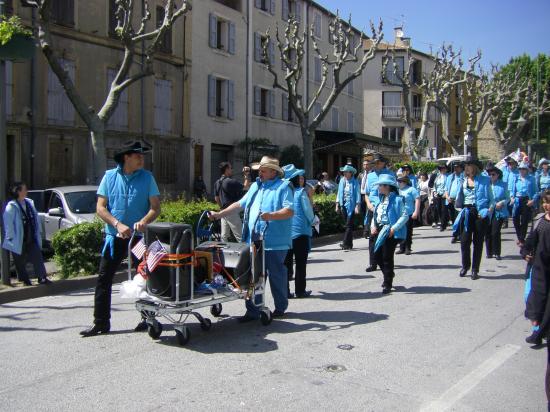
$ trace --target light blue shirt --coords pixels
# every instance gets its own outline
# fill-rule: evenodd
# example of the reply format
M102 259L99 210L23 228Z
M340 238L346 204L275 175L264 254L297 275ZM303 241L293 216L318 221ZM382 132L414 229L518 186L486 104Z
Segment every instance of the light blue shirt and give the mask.
M474 183L474 187L469 187L467 181L467 179L465 179L463 184L464 202L465 205L474 205L476 204L475 185Z
M435 180L434 185L434 189L437 194L441 196L445 194L445 188L447 175L438 172L438 174Z
M20 208L17 204L17 200L11 200L7 204L3 214L3 218L5 233L3 240L2 247L3 248L19 255L22 253L24 236L24 227ZM27 203L31 208L30 212L34 215L34 219L36 223L34 237L40 248L42 244L41 227L39 218L32 199L26 198Z
M292 239L296 239L297 237L305 235L308 236L312 236L312 223L314 218L314 214L312 206L306 191L302 188L299 188L294 191L294 213L292 221Z
M545 175L542 171L539 178L539 181L540 191L543 191L549 188L550 188L550 173L548 173Z
M399 191L400 195L404 198L405 204L405 208L407 215L411 216L415 210L415 203L419 196L419 192L415 187L407 186Z

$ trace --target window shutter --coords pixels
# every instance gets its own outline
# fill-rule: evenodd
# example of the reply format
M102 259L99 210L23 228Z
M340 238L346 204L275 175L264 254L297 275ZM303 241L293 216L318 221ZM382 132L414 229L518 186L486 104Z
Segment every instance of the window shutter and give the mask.
M229 39L228 50L230 54L235 54L235 45L236 47L235 40L235 25L233 22L229 22L228 25L228 37Z
M302 3L300 0L296 0L295 5L296 10L295 11L295 17L298 22L301 22L302 7Z
M269 115L271 118L275 118L276 111L275 102L275 92L276 91L272 90L270 91L269 92Z
M215 15L211 14L209 16L209 46L213 48L217 48L217 18Z
M64 10L65 14L63 20L69 25L74 26L74 0L67 0L65 6Z
M5 110L8 117L12 116L12 112L13 84L13 67L11 61L6 61L5 64L6 69L5 88L6 92L5 97Z
M270 13L271 15L275 15L275 7L276 3L275 0L269 0L270 4L269 3L270 9Z
M254 114L257 115L261 115L261 90L258 86L254 86Z
M161 105L160 100L160 91L161 85L159 80L155 78L154 83L154 130L158 132L159 130L159 126L161 121L160 118Z
M354 80L351 80L348 84L348 94L352 95L354 94L354 90L353 86ZM348 72L348 77L349 77L353 74L350 72Z
M288 7L288 0L282 0L282 19L283 21L287 21L289 16L288 17L289 12Z
M232 120L235 118L234 105L234 82L228 79L227 84L227 98L228 116L227 114L228 119Z
M255 61L260 62L262 61L262 54L261 41L261 37L259 33L254 33L254 57Z
M216 80L212 75L208 75L208 115L211 116L215 116L216 112Z
M75 116L75 110L73 105L71 101L70 101L60 83L58 83L59 85L62 108L62 119L63 124L72 125L74 124ZM63 65L65 69L68 73L69 77L74 84L75 81L75 67L74 62L68 61L63 61Z
M320 38L321 36L321 15L317 13L314 16L314 32L316 37Z
M271 39L268 46L269 58L270 63L273 65L275 62L275 46L273 40Z
M287 121L288 121L289 117L289 106L288 97L284 92L282 95L282 120Z

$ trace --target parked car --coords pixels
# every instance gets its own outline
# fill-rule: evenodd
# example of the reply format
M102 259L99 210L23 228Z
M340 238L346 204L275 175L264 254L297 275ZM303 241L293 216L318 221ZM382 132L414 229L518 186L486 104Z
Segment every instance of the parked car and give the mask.
M60 230L85 222L90 222L94 220L96 211L97 195L97 186L73 186L59 187L42 190L29 190L28 197L34 201L39 217L42 229L43 243L43 248L48 248L55 233Z

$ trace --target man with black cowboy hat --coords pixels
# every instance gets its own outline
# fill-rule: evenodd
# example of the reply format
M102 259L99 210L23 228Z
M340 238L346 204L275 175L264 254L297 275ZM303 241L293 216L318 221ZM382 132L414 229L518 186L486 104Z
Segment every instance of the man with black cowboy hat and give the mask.
M110 314L112 283L114 275L123 259L127 256L128 244L133 230L143 232L148 224L154 221L160 213L160 193L154 178L151 172L144 170L144 154L149 152L150 148L142 145L139 141L126 143L113 157L118 167L106 171L97 191L98 198L96 210L97 214L105 223L105 241L103 246L95 295L94 310L94 325L80 333L84 338L110 332ZM147 327L143 319L134 330L138 331L146 330Z

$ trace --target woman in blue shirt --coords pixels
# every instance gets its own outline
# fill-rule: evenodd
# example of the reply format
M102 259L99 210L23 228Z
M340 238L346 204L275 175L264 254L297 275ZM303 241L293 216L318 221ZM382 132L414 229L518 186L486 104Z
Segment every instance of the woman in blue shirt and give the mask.
M497 260L501 260L501 231L504 221L508 219L508 211L507 206L509 202L509 192L506 183L502 181L503 172L498 168L493 166L486 170L491 180L491 189L494 199L494 212L490 217L485 241L487 258L491 258L493 257Z
M371 222L371 240L375 245L381 241L380 236L387 232L385 240L374 252L375 261L382 271L384 278L382 294L386 294L390 293L393 286L394 272L394 255L396 246L399 241L406 238L406 225L408 217L403 198L398 195L398 186L394 177L390 175L384 175L379 178L377 185L379 197L379 201L373 213L373 218Z
M460 230L462 264L462 268L459 274L463 278L471 267L471 275L472 279L475 280L479 278L478 274L481 261L484 239L487 229L489 218L492 211L494 201L490 185L490 181L489 177L481 175L480 171L482 167L478 161L470 157L465 162L465 177L462 185L459 189L457 195L456 206L462 209L457 217L453 226L454 231ZM473 241L473 257L471 253L471 247Z
M283 167L285 174L285 179L289 180L294 190L293 202L294 206L294 214L292 220L292 247L288 252L285 262L289 273L292 273L293 260L295 260L296 269L295 272L295 296L298 298L305 298L311 295L311 291L306 291L306 271L307 261L312 233L312 225L314 214L312 206L305 183L305 171L297 168L292 164ZM289 297L293 296L289 292Z
M418 218L420 206L420 196L418 190L412 186L410 181L409 176L405 175L398 178L397 180L399 184L399 194L403 197L405 204L405 208L408 216L407 225L407 232L406 239L400 243L400 248L395 254L403 254L410 255L411 253L413 231L414 221Z
M353 246L354 215L359 214L360 202L360 186L356 178L354 177L357 172L355 168L349 164L339 169L344 174L339 183L336 205L336 211L337 213L341 211L346 223L345 224L345 230L343 242L339 246L344 250L351 250Z
M536 181L534 176L529 175L529 165L523 161L519 167L519 175L515 178L510 195L513 206L512 214L513 222L516 233L518 246L523 246L527 232L528 226L532 219L532 214L538 192L536 186Z

